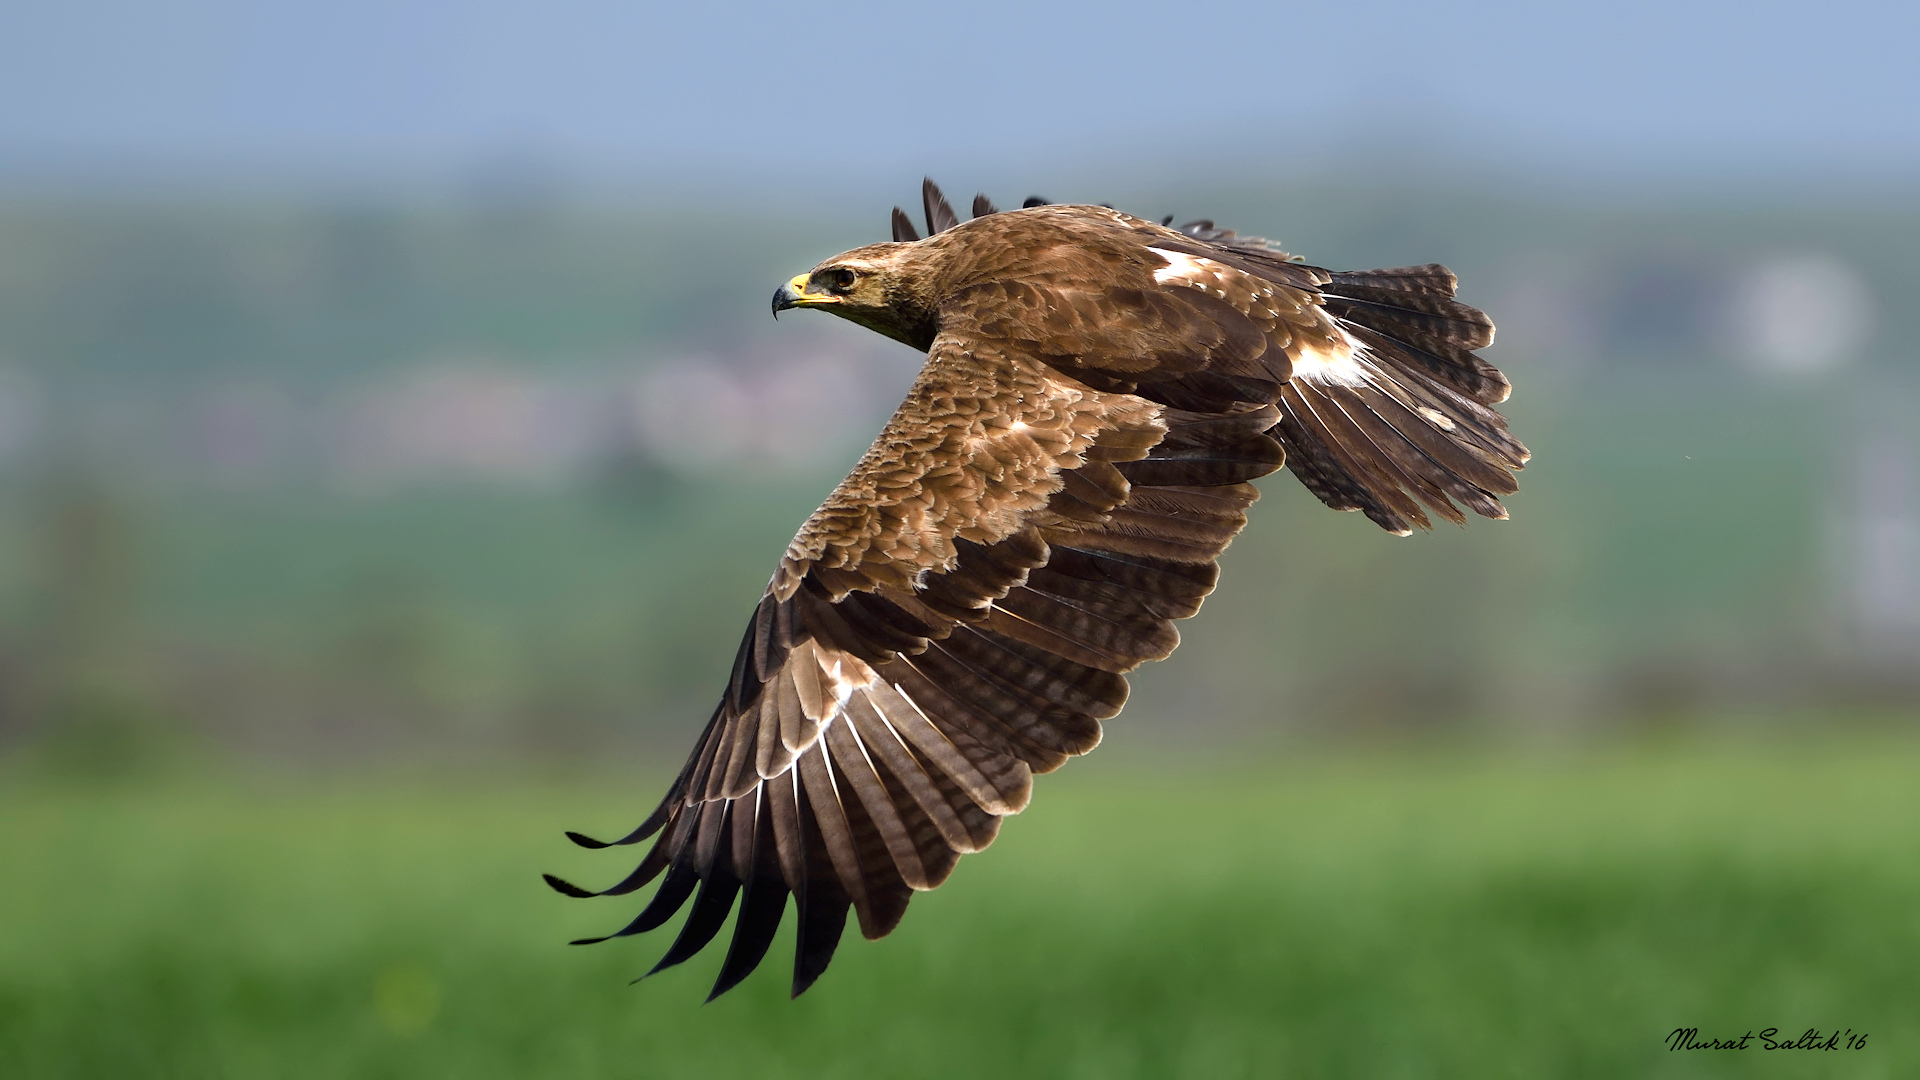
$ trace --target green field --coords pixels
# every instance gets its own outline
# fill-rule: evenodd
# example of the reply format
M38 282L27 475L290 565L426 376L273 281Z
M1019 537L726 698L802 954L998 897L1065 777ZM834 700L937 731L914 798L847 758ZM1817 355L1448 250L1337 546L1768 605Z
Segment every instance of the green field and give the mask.
M38 779L17 769L0 780L0 1077L1192 1077L1897 1077L1920 1072L1920 745L1877 739L1788 745L1690 746L1545 757L1469 752L1307 755L1254 768L1148 767L1115 752L1041 780L1033 806L880 944L849 935L831 971L799 1002L786 1000L786 933L766 966L733 994L702 1007L720 950L631 987L667 943L662 933L586 949L560 943L625 922L630 900L569 901L544 889L539 870L604 883L626 869L624 854L573 851L559 831L615 832L637 818L655 786L587 777L238 775L110 784ZM1662 1040L1681 1025L1726 1038L1769 1027L1867 1032L1865 1048L1845 1051L1667 1051Z

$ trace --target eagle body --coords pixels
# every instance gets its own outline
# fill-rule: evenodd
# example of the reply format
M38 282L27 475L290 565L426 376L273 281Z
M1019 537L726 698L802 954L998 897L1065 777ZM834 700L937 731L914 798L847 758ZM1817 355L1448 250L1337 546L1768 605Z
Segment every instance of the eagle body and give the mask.
M1528 454L1491 406L1507 397L1508 380L1473 352L1491 342L1492 322L1454 298L1454 275L1437 265L1338 274L1303 264L1268 244L1199 222L1176 229L1098 206L1036 206L998 213L981 197L961 224L930 181L923 191L930 235L922 241L896 208L893 242L858 248L822 263L776 292L774 310L815 306L927 351L905 400L868 451L794 537L753 614L719 705L661 806L620 844L656 841L629 877L596 894L548 876L567 895L626 895L665 875L642 913L613 937L655 929L693 898L683 930L654 970L684 961L712 940L738 902L734 932L713 995L733 987L762 960L791 897L799 921L792 991L802 993L828 965L850 910L869 939L893 930L914 891L933 888L1028 803L1033 777L1093 748L1127 696L1126 672L1177 647L1176 620L1192 616L1218 580L1218 559L1258 495L1251 481L1287 466L1320 501L1403 534L1470 511L1496 519Z

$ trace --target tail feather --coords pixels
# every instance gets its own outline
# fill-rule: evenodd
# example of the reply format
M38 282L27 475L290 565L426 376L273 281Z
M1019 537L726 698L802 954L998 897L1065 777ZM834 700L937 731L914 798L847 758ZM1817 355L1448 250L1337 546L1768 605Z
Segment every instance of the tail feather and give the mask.
M1350 326L1364 328L1376 334L1386 349L1419 370L1483 404L1498 404L1509 396L1512 385L1502 373L1472 352L1493 343L1495 325L1483 312L1453 299L1455 276L1443 266L1429 265L1387 270L1334 273L1322 289L1326 311Z
M1336 285L1382 289L1400 293L1428 294L1451 298L1457 292L1457 277L1445 266L1436 264L1357 271L1332 272L1329 277Z

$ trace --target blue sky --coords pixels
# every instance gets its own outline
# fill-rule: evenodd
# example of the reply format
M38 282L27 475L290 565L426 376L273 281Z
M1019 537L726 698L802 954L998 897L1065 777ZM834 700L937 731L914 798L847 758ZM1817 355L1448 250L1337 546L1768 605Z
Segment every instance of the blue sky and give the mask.
M1064 161L1129 160L1169 170L1197 161L1303 163L1404 144L1433 155L1570 174L1599 170L1655 176L1701 172L1854 181L1865 175L1920 175L1920 8L1913 3L1442 3L1401 0L1314 4L977 3L929 6L826 2L667 5L580 0L511 4L480 0L331 0L324 2L17 0L0 10L0 159L15 165L45 161L156 162L179 168L426 172L516 155L593 173L696 183L717 175L816 183L835 176L953 171L1046 175Z

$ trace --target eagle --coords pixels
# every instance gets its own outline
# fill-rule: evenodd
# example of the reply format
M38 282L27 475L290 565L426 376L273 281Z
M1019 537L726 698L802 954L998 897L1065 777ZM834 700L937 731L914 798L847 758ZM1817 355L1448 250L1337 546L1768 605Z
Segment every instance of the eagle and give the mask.
M963 223L930 179L922 187L927 237L896 206L892 240L838 254L779 287L772 308L824 310L923 351L927 357L902 403L864 455L791 541L752 614L719 703L663 801L634 831L611 843L567 833L588 849L655 841L630 875L595 893L548 874L547 883L567 896L623 896L662 878L644 910L605 940L657 929L693 898L680 932L649 975L695 956L739 909L710 1001L735 986L762 962L791 899L798 919L791 995L804 993L830 964L851 910L868 940L894 930L915 891L934 888L1028 804L1033 778L1093 749L1129 694L1125 674L1176 649L1175 621L1193 616L1218 580L1218 557L1244 525L1257 479L1285 467L1320 501L1402 535L1472 513L1498 519L1529 454L1492 407L1509 397L1508 378L1474 353L1494 339L1490 318L1455 299L1456 276L1439 264L1342 273L1307 265L1271 243L1198 221L1176 228L1096 205L1027 204L1000 212L983 195Z

